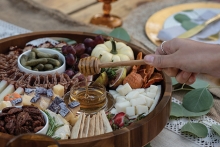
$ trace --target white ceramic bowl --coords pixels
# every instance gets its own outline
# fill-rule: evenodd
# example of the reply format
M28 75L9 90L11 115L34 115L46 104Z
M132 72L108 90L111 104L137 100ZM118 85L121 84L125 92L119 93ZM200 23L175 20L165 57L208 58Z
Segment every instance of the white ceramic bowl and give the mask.
M37 132L35 133L38 134L46 134L48 130L49 126L49 121L48 117L45 112L44 112L41 110L40 110L43 115L44 119L46 123L44 127L40 130Z
M66 63L64 55L57 51L52 49L44 48L37 48L37 50L47 53L56 54L60 57L59 58L63 63L60 67L53 70L47 71L36 71L28 69L21 65L20 60L23 55L29 55L31 51L31 50L25 52L21 54L18 58L17 62L19 70L26 73L30 73L36 75L44 75L58 73L63 73L66 69Z
M46 113L39 109L43 115L45 121L45 125L42 129L35 133L38 134L46 134L48 130L49 126L49 120L47 115L46 114ZM22 108L22 106L16 106L14 107L21 108ZM0 114L2 112L0 109Z

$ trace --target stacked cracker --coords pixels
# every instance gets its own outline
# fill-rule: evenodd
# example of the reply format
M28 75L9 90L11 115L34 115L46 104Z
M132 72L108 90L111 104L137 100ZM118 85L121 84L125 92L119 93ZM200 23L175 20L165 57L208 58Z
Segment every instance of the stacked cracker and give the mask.
M102 110L96 114L92 116L88 115L86 117L85 113L81 113L79 116L79 118L76 123L72 129L71 134L71 139L82 138L87 137L104 134L105 133L112 132L112 129L106 115L104 110Z

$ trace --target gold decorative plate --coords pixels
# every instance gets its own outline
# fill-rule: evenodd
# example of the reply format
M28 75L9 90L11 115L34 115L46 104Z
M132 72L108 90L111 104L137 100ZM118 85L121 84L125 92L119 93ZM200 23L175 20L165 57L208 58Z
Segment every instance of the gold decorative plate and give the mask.
M145 32L148 37L152 43L153 43L158 46L161 44L161 40L158 39L157 36L159 32L163 27L164 23L168 17L174 14L175 13L190 9L201 8L219 8L220 10L220 3L206 2L199 2L197 3L187 3L173 6L165 8L157 12L151 16L148 20L145 25Z

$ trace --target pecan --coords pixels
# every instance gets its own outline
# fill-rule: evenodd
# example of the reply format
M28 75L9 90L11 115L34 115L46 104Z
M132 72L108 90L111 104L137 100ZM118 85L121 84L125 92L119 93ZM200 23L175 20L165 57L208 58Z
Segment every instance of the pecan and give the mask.
M11 109L8 111L8 114L13 114L21 112L23 110L21 108L17 108L15 107Z

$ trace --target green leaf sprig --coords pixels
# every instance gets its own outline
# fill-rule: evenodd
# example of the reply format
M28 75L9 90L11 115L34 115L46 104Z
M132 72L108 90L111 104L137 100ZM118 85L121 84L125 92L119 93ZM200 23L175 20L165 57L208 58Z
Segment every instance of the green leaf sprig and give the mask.
M63 126L63 124L57 124L54 117L53 117L46 111L44 111L48 117L49 121L49 125L46 135L50 136L51 137L52 137L58 128Z

